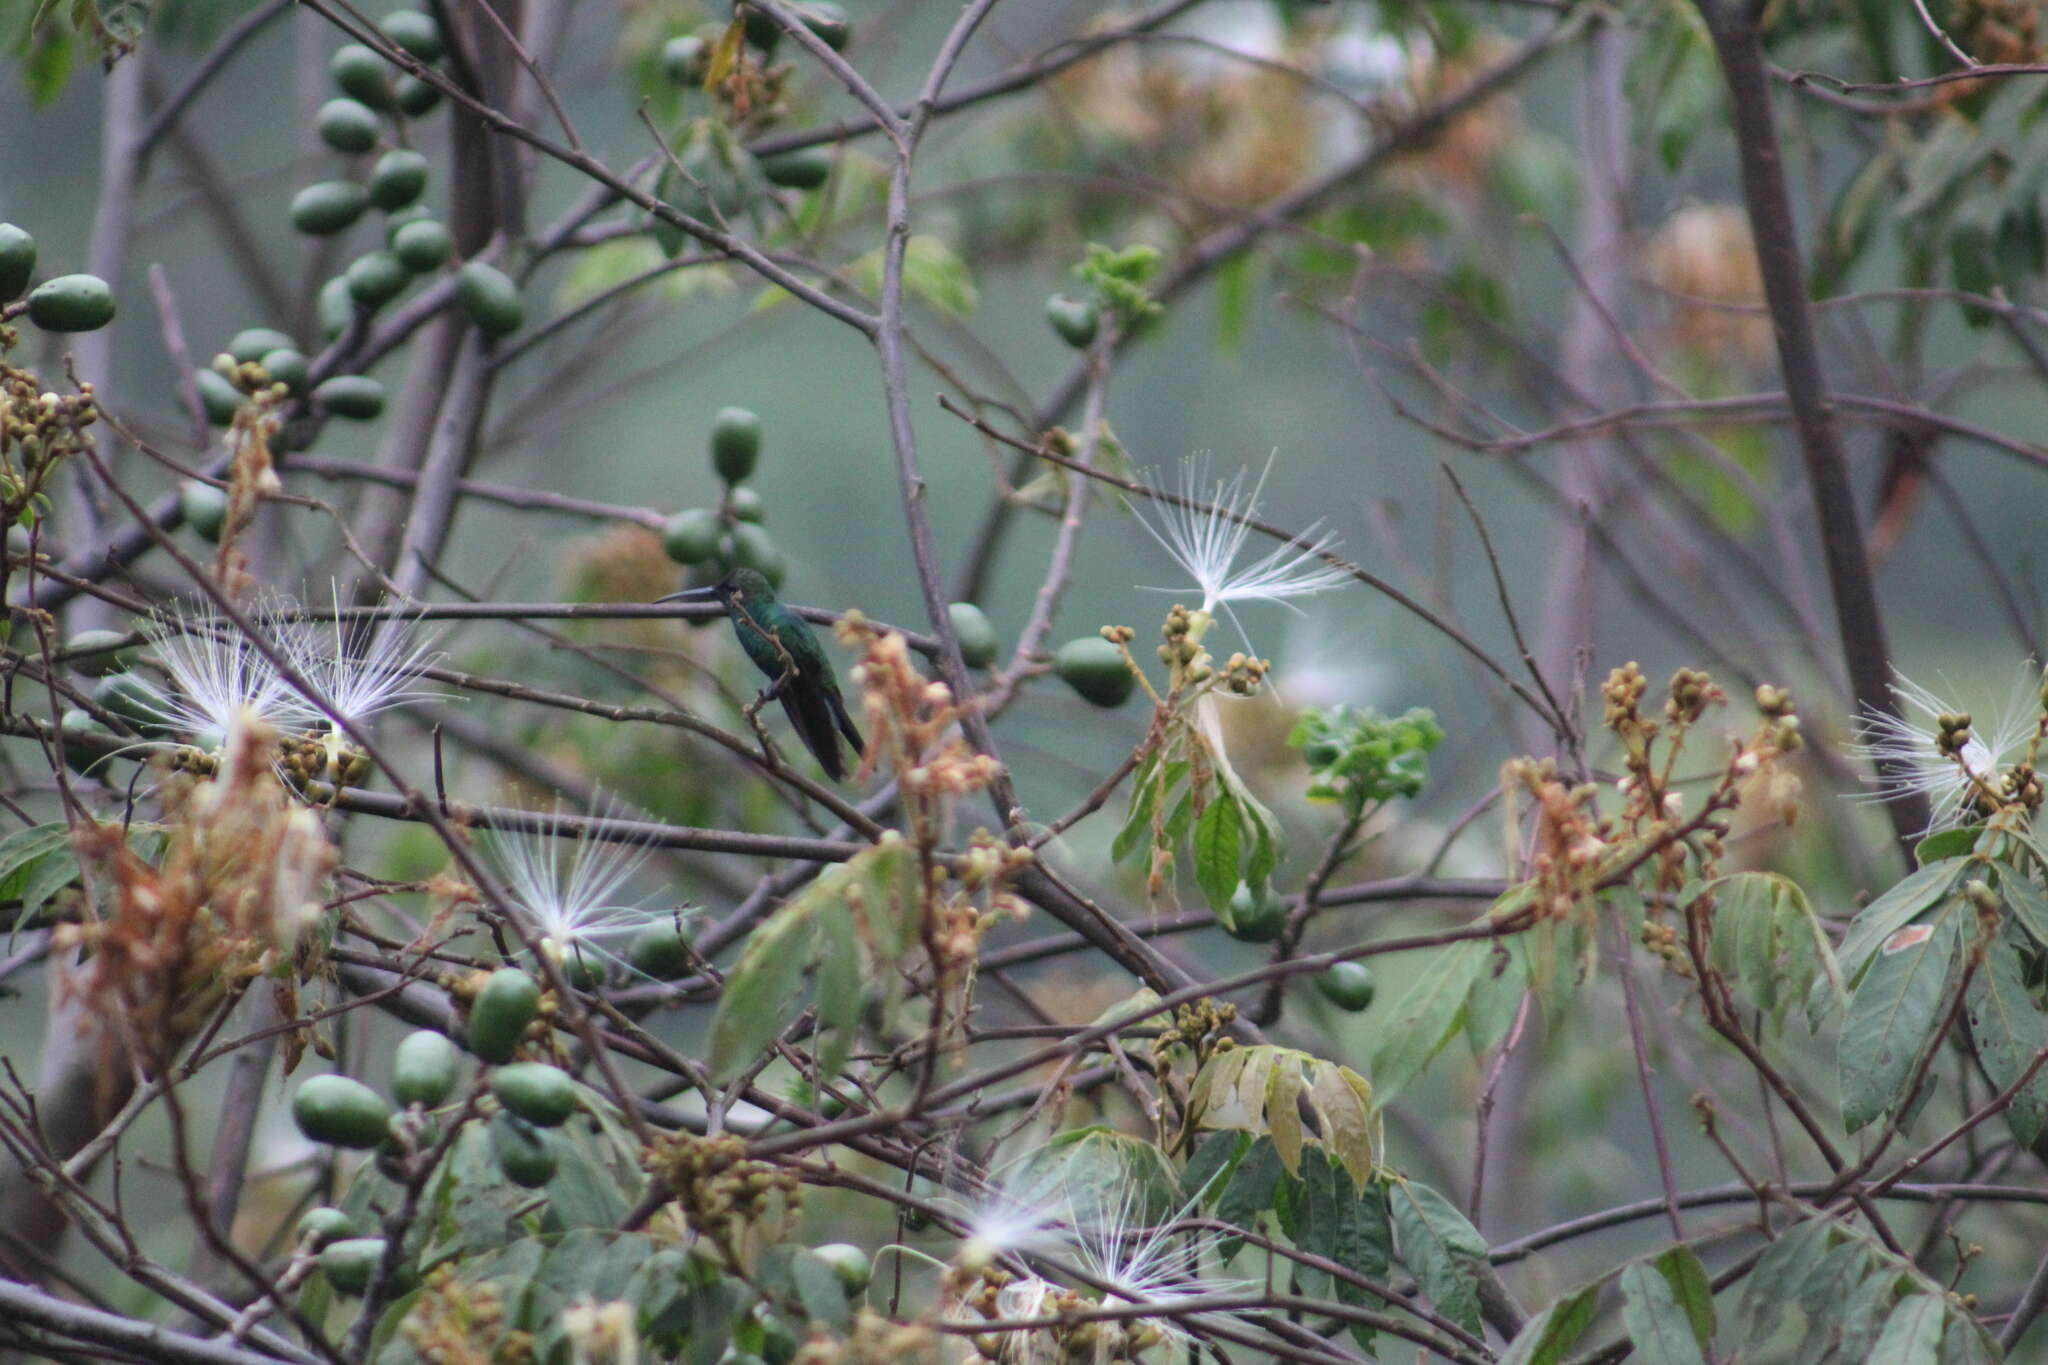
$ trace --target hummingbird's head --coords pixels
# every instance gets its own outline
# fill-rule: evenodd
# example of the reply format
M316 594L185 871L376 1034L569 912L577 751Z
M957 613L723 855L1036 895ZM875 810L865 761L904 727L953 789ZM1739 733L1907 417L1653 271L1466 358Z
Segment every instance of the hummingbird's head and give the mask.
M695 601L716 600L729 609L736 605L743 606L756 602L772 602L776 600L772 583L758 571L745 567L735 567L716 583L703 587L681 591L658 598L656 602Z

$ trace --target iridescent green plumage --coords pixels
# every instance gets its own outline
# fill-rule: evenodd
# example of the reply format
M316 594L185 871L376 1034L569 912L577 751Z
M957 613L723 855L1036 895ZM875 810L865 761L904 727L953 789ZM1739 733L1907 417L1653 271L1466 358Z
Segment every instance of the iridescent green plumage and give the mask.
M780 699L793 727L827 774L835 780L843 779L846 769L838 740L842 734L857 755L864 751L864 741L846 708L833 671L815 631L792 610L777 600L772 584L753 569L737 568L712 587L669 595L663 601L713 597L721 602L745 653L770 681L763 697Z

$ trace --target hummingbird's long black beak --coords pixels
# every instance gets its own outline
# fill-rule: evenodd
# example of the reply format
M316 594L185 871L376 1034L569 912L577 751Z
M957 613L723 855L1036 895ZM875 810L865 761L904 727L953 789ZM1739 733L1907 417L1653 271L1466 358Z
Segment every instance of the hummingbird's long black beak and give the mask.
M675 602L701 602L717 600L717 589L715 585L679 591L656 599L655 604Z

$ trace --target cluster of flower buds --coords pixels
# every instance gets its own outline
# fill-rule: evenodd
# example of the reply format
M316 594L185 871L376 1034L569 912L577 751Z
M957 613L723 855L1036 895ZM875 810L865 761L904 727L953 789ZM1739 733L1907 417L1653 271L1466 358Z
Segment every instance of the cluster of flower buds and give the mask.
M1223 689L1235 695L1248 697L1256 693L1271 669L1271 661L1249 656L1241 652L1232 654L1224 664L1221 682Z
M1665 710L1667 719L1674 725L1689 725L1699 720L1709 705L1725 703L1725 695L1708 674L1700 670L1680 668L1672 676Z
M797 1209L803 1187L796 1174L769 1163L746 1158L744 1140L728 1135L702 1138L684 1132L664 1137L643 1153L643 1166L670 1190L690 1227L718 1247L734 1252L744 1245L768 1244L778 1239Z
M1158 657L1171 667L1180 667L1192 664L1202 652L1199 637L1197 615L1182 604L1175 604L1169 611L1162 626L1163 643L1158 647Z
M454 1265L445 1262L427 1273L413 1306L400 1325L399 1332L422 1360L432 1365L463 1365L467 1362L495 1358L515 1358L506 1348L511 1343L503 1341L504 1306L499 1290L493 1282L463 1283L456 1277ZM575 1339L570 1320L577 1307L563 1313L563 1326ZM614 1356L591 1356L591 1360L613 1360ZM631 1330L630 1306L629 1311L627 1326Z
M85 430L99 419L92 384L82 384L75 395L63 395L40 389L33 374L0 365L0 454L14 453L21 470L4 469L4 494L9 504L31 492L38 481L34 477L61 458L82 448L86 441Z
M1962 753L1971 740L1972 718L1969 712L1943 711L1936 716L1935 744L1938 752L1946 756L1953 757Z

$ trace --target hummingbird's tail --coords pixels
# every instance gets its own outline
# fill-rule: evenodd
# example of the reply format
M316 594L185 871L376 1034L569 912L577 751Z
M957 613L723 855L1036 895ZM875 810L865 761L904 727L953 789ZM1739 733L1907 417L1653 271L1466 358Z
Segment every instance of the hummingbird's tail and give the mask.
M839 730L851 746L856 755L865 755L865 741L846 708L841 694L835 689L830 695L830 703Z
M844 720L844 711L837 698L815 687L791 686L784 689L782 699L785 711L795 731L829 777L836 782L844 779L846 770L835 729L835 709L839 719Z

